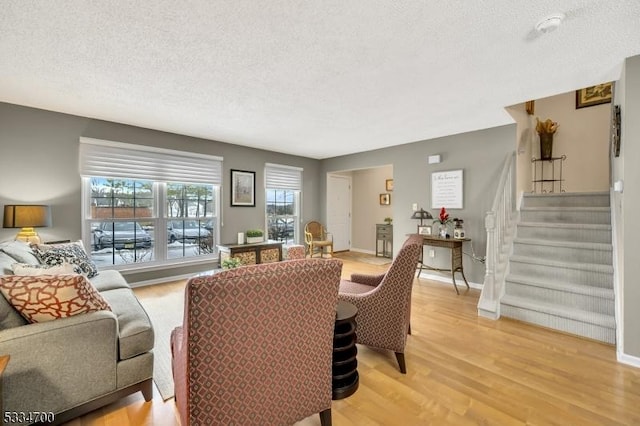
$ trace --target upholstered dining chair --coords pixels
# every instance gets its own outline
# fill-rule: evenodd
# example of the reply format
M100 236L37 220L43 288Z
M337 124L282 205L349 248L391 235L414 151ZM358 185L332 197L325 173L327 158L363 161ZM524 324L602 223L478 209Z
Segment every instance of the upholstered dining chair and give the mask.
M337 259L303 259L248 266L191 278L186 285L183 325L173 330L171 337L172 361L176 404L182 426L209 425L277 425L292 424L318 412L323 426L331 426L333 335L342 262Z
M386 273L377 275L351 274L351 280L341 280L338 299L354 304L358 310L356 331L357 343L373 347L394 351L401 372L406 375L406 366L404 354L407 337L410 329L410 315L411 295L415 272L422 248L422 237L416 234L410 236L405 242L390 266Z
M333 237L331 233L327 231L325 227L320 223L316 221L310 221L305 226L304 233L305 231L305 241L308 255L313 258L314 251L318 250L320 253L320 257L323 257L324 249L327 246L329 250L329 254L333 254Z

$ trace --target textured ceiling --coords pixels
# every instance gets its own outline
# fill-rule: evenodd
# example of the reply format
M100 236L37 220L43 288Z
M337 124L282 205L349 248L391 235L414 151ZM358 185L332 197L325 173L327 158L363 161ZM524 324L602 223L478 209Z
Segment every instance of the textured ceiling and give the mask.
M325 158L512 123L503 107L619 78L624 58L640 53L640 0L543 0L409 1L343 0L307 1L281 0L177 1L159 0L47 1L3 0L0 9L0 101L315 158ZM567 16L559 30L538 36L532 28L541 18L560 11Z

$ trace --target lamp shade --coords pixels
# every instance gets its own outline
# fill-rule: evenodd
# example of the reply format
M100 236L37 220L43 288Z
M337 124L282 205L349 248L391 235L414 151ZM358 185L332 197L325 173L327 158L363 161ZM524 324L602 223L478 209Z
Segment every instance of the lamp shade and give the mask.
M51 226L51 218L49 205L5 205L4 209L3 228L9 228L42 227Z
M411 217L413 219L418 219L422 220L427 219L433 219L433 216L427 211L421 208L420 210L415 211Z

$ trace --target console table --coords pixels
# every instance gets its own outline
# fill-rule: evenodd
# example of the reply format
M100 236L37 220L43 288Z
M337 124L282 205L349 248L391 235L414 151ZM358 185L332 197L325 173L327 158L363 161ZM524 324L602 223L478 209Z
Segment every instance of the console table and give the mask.
M355 332L356 326L355 318L357 314L357 308L353 304L343 301L338 301L334 332L334 343L332 367L332 399L335 400L345 398L351 395L358 389L359 383L359 376L357 370L357 357L356 336Z
M247 265L264 263L277 262L282 260L282 242L268 240L266 242L246 244L237 244L233 243L217 245L220 252L220 262L231 257L239 258L243 265Z
M391 258L393 250L393 225L389 224L376 224L376 257L380 254L384 257ZM382 242L382 249L380 253L379 249L379 243Z
M456 293L459 294L455 279L455 272L460 272L468 289L469 285L464 274L462 256L462 244L466 241L472 241L468 238L463 238L459 239L453 238L444 238L437 236L422 235L423 239L423 246L425 245L435 247L449 248L451 251L451 269L442 269L429 266L424 263L424 249L421 255L418 266L419 270L418 274L420 274L423 269L439 271L440 272L451 272L452 280Z

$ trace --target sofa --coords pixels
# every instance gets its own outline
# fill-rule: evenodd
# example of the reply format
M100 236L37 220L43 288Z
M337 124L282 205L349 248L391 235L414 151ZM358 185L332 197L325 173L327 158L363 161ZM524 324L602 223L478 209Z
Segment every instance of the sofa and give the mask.
M128 394L141 391L146 402L152 399L152 382L154 334L150 320L126 281L118 271L106 270L88 278L78 275L44 275L43 280L53 277L88 281L101 300L108 304L108 309L100 309L42 322L28 322L4 293L0 295L0 355L10 355L10 360L2 376L2 407L5 412L28 413L36 411L55 414L55 423L59 424L117 400ZM42 259L32 247L20 241L0 243L0 284L19 278L12 273L18 266L40 268ZM15 417L11 424L26 424L32 421Z

